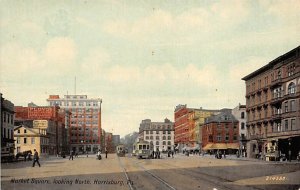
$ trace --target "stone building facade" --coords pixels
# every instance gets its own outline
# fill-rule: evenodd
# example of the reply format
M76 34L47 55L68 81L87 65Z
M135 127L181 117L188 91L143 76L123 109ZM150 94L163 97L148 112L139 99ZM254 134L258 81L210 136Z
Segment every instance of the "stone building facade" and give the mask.
M244 77L243 79L246 84L246 100L247 122L247 137L249 141L247 145L248 155L250 157L258 157L258 155L262 155L268 160L278 159L282 154L294 160L300 150L300 66L300 45L298 47L280 56L261 68Z
M169 120L166 118L164 122L153 122L149 119L142 120L142 121L139 128L139 139L140 139L153 143L155 151L157 148L161 151L174 150L174 123Z

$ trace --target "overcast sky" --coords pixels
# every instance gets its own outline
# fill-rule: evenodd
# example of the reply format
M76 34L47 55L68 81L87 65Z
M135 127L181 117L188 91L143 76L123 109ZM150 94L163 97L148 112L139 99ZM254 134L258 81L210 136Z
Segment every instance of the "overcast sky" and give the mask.
M245 85L241 78L290 50L300 45L300 0L264 1L253 0L249 1L207 1L195 0L185 1L177 0L163 1L159 0L95 1L88 0L76 1L29 1L7 1L1 0L0 12L0 90L5 98L10 100L16 105L26 106L30 102L45 106L49 94L65 95L74 93L74 78L77 77L77 94L86 94L89 98L103 98L102 111L103 129L123 136L133 131L138 131L141 120L148 118L154 121L163 121L166 117L174 121L174 107L179 104L185 104L189 107L211 109L233 108L240 103L245 104Z

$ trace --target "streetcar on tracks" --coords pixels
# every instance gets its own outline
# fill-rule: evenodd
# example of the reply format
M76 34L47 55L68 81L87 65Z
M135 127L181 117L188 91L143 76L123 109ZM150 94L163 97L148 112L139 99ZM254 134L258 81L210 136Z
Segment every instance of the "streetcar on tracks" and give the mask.
M126 156L125 155L125 145L124 144L120 144L116 146L116 148L117 156L122 157Z
M133 155L140 159L143 158L152 158L153 148L153 144L152 144L147 141L141 140L138 142L134 143L133 148Z

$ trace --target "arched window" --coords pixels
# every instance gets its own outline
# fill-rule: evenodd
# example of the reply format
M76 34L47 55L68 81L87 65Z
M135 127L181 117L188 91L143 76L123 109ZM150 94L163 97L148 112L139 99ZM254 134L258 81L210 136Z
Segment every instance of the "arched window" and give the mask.
M244 117L244 112L241 112L241 118L244 119L245 115Z
M281 77L281 72L282 71L278 70L278 79L282 78Z
M166 140L166 136L163 136L163 140Z
M163 145L166 145L166 141L163 141Z
M295 82L294 84L293 82L289 84L288 87L288 94L294 94L296 90Z
M171 145L171 141L168 141L168 145Z

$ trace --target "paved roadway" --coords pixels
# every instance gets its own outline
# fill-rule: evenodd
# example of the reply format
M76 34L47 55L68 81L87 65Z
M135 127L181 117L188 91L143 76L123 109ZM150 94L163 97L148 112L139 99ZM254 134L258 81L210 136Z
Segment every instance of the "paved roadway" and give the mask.
M177 155L173 158L164 157L163 159L137 159L134 157L118 157L114 154L109 154L108 159L96 160L96 155L89 155L89 157L81 156L71 161L67 159L59 158L54 157L40 160L42 167L31 167L32 162L4 163L1 164L1 189L5 190L52 189L50 190L71 189L131 189L153 189L204 190L238 190L242 189L249 190L259 190L263 189L278 190L288 189L295 190L300 190L300 163L276 163L252 160L234 159L217 159L210 157Z

